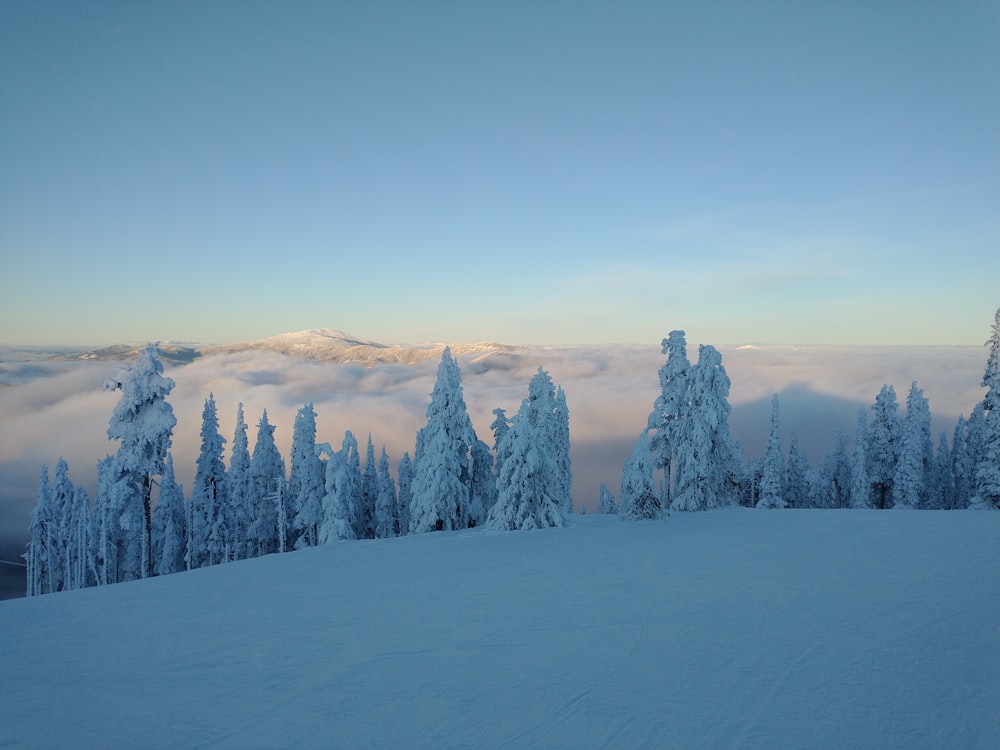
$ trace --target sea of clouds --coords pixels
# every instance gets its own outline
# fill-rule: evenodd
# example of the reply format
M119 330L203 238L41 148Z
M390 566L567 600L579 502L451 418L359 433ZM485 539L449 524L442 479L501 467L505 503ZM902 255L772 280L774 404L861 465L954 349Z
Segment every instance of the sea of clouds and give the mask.
M370 432L378 452L384 444L394 465L405 451L413 452L416 432L424 423L438 363L435 359L415 365L381 365L371 368L350 364L320 363L276 353L246 351L202 357L188 364L165 366L165 373L177 383L168 399L177 418L172 447L178 481L190 489L199 448L202 411L207 394L214 393L228 456L238 403L243 402L252 451L259 417L265 408L287 465L294 414L304 403L313 402L317 415L317 440L339 447L345 430L352 430L363 448ZM911 382L916 380L931 404L935 448L941 431L950 437L959 414L968 414L984 393L980 385L988 351L983 347L719 347L732 384L730 426L746 458L763 454L769 427L771 395L779 393L783 447L786 451L793 428L814 467L832 447L839 429L853 441L859 408L869 406L884 383L894 385L902 414ZM623 346L526 348L511 354L459 358L467 407L478 436L492 446L493 409L499 406L512 416L526 394L529 379L542 366L565 391L570 411L575 505L594 510L602 481L617 495L622 465L642 429L659 390L657 371L665 360L659 346ZM20 561L42 465L53 467L60 456L68 462L72 481L94 493L97 461L118 448L106 435L108 420L121 394L102 390L101 382L121 369L121 363L102 361L60 361L40 352L5 350L0 359L0 560ZM17 595L21 571L3 564L0 596ZM689 342L688 358L697 361L698 342Z

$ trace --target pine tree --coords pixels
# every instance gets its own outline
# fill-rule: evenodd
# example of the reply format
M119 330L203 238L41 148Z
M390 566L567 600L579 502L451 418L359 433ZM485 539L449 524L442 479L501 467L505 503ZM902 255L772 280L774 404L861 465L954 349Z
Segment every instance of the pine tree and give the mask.
M602 483L600 487L600 492L597 513L602 514L617 514L618 510L613 496L606 484Z
M375 513L374 534L375 538L390 538L398 535L399 520L396 515L397 499L395 484L390 473L389 458L384 445L380 457L377 475L377 492L375 504Z
M230 506L223 452L225 440L219 433L217 411L214 397L211 393L205 402L202 415L201 448L196 464L196 471L189 503L188 555L187 568L192 569L217 564L229 558L230 533L229 524Z
M121 514L116 521L126 533L124 556L125 568L118 573L126 579L149 577L152 573L150 552L152 507L152 488L156 478L163 473L165 457L170 448L172 432L176 422L173 411L165 399L174 386L174 380L162 376L163 368L157 356L158 347L150 343L140 354L137 360L114 380L104 383L108 390L122 390L122 396L112 415L108 430L109 439L120 441L116 465L119 475L118 480L131 490L131 497L121 497Z
M376 538L376 508L379 491L378 473L375 455L375 450L371 434L369 432L367 445L365 466L361 478L361 482L357 517L355 530L358 539L371 539Z
M941 431L938 446L934 459L933 480L931 484L931 491L929 508L948 510L952 509L954 501L954 484L951 472L951 452L946 433Z
M544 442L527 416L527 398L503 438L501 453L505 456L497 482L497 500L487 517L487 527L505 531L537 529L563 525L562 507L557 499L547 494L551 485L552 459L543 448Z
M176 482L172 455L168 453L165 463L165 469L161 482L159 496L153 512L153 555L156 575L167 575L185 570L186 544L186 516L182 488Z
M94 569L92 553L92 521L89 497L85 487L74 487L74 493L68 508L66 531L65 585L68 590L80 589L93 585L90 572Z
M409 530L413 533L464 528L469 524L470 485L472 472L471 449L476 439L463 397L459 369L447 346L443 353L427 414L428 422L418 433L415 460Z
M494 439L493 450L496 458L494 464L495 475L498 476L501 470L500 459L500 446L504 436L510 427L510 421L507 417L504 409L498 407L493 410L495 417L493 422L490 426Z
M356 440L350 431L346 431L341 450L336 452L327 444L322 444L319 449L327 455L323 515L319 530L318 539L320 545L335 540L348 540L357 538L354 528L354 520L356 516L356 500L360 477L355 468L358 460Z
M255 549L249 538L249 529L253 522L253 480L251 474L251 460L243 404L238 403L237 413L229 471L227 475L228 481L231 524L233 559L244 559L254 555Z
M871 509L871 484L867 470L868 463L866 454L867 432L867 411L862 407L859 412L851 473L850 496L850 507L857 509Z
M974 467L968 451L968 432L967 423L964 417L960 416L957 421L953 436L951 454L951 473L953 489L952 509L964 509L968 507L972 492L972 478Z
M26 559L27 565L27 596L34 596L55 591L55 577L58 565L53 565L51 553L56 543L56 536L58 532L58 520L52 509L48 465L42 467L36 499L36 503L31 513L29 526L30 538Z
M866 451L867 471L873 490L873 503L875 508L882 509L890 507L893 496L893 483L895 478L901 432L901 425L897 412L898 406L894 389L891 385L884 385L878 395L872 408L874 415L868 429Z
M793 429L791 437L785 476L785 498L787 506L791 508L803 508L808 506L808 491L807 476L810 469L808 460L800 447L798 431Z
M76 492L76 489L69 477L68 463L61 456L57 462L52 485L50 503L55 522L51 539L53 547L50 553L50 560L54 569L55 587L52 591L68 590L70 586L70 541L72 536L70 528L71 510Z
M396 519L398 519L398 528L395 535L401 536L408 533L410 523L409 512L412 500L413 465L408 452L404 452L397 469L398 483Z
M899 509L910 509L927 507L927 488L929 484L933 453L930 430L931 419L927 400L914 380L907 398L907 411L902 426L896 470L893 480L893 507Z
M554 445L554 457L557 471L556 476L557 480L556 495L561 501L564 513L571 514L573 509L572 490L572 473L570 451L571 446L569 412L565 393L562 387L558 386L556 391L555 400L553 433Z
M660 517L662 509L660 498L656 492L649 444L645 432L638 437L632 455L624 464L620 490L618 515L625 520L651 519Z
M648 418L647 429L653 433L649 442L654 455L654 466L664 471L664 504L668 506L672 498L673 466L676 451L682 439L683 421L689 402L688 389L691 366L686 353L685 330L673 330L662 341L662 353L669 356L659 371L660 394L655 401L653 410Z
M291 450L289 478L287 492L289 511L289 543L296 549L316 545L324 492L323 467L316 448L316 414L310 402L299 409L294 422Z
M762 465L762 472L760 486L760 496L756 508L777 509L786 507L783 483L785 470L779 431L779 401L776 393L772 398L772 410L768 445Z
M261 556L280 551L283 547L284 534L279 522L283 514L282 509L285 475L284 462L274 442L274 426L269 423L265 408L258 426L258 431L250 466L250 474L252 482L250 506L253 510L253 519L248 530L248 538L251 542L252 556Z
M987 391L980 405L982 417L978 430L976 445L976 452L972 454L974 466L974 495L970 502L970 507L995 509L1000 507L1000 307L996 312L991 339L987 344L990 348L985 371L981 384Z
M716 349L709 345L700 345L699 350L699 361L689 372L690 383L687 402L678 421L673 457L675 478L672 508L678 510L698 510L717 507L735 502L742 469L737 447L730 435L728 419L731 408L728 402L730 381L722 364L722 357Z
M476 526L481 525L485 522L489 512L496 501L496 477L494 473L494 461L493 456L488 445L481 440L476 440L472 447L472 479L470 487L470 513L471 525Z

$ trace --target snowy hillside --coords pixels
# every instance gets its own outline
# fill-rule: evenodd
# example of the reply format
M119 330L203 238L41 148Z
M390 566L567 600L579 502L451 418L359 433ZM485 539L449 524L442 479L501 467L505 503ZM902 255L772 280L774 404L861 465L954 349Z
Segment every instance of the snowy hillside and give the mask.
M1000 514L986 512L760 511L732 509L627 524L609 516L573 517L570 527L539 532L492 533L480 530L336 544L132 583L0 603L0 642L4 643L1 748L461 748L990 748L1000 744Z

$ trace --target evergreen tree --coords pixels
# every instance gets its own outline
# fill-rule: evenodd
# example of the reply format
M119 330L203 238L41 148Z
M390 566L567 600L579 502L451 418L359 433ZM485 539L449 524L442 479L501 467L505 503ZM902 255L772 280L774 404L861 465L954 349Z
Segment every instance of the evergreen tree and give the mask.
M413 482L409 529L411 533L464 528L469 525L470 488L472 472L471 450L476 438L463 397L459 369L447 346L443 353L427 413L428 423L418 432Z
M791 436L788 459L785 476L785 498L787 506L793 508L803 508L808 506L808 492L807 475L810 469L808 460L800 447L798 431L793 429Z
M602 483L600 487L600 494L597 512L600 514L617 514L618 510L613 496L606 484Z
M952 509L954 500L954 484L951 472L951 454L946 433L942 431L939 437L938 447L934 460L933 479L931 483L931 491L929 508L948 510Z
M481 440L476 440L472 447L472 479L470 487L470 513L471 525L476 526L481 525L485 522L489 512L496 500L496 477L494 473L494 461L493 456L488 445Z
M51 538L53 547L50 553L50 560L53 566L55 587L52 591L68 590L70 586L70 541L72 536L70 528L71 510L76 493L76 489L69 477L68 463L60 457L56 464L50 500L54 523L53 534Z
M375 504L375 515L374 534L375 538L390 538L398 535L399 521L397 515L397 496L395 484L390 473L389 459L384 445L380 457L377 475L377 494Z
M848 450L849 440L846 434L839 429L836 434L834 446L824 457L820 466L820 474L826 484L826 499L823 507L832 508L850 508L852 473L850 454Z
M973 463L968 451L968 432L967 423L964 417L960 416L957 421L953 436L951 454L951 471L953 491L951 508L956 509L964 509L968 507L972 492Z
M223 452L225 440L219 433L217 411L214 397L211 393L205 402L202 415L201 448L196 464L196 471L189 503L188 555L187 568L193 569L216 564L229 559L230 529L230 506Z
M150 547L152 508L152 488L156 478L163 473L165 457L170 448L172 431L176 423L172 408L165 400L174 385L174 380L162 376L163 368L157 356L158 348L152 344L143 349L136 361L115 379L104 384L108 390L122 390L122 396L112 415L108 430L109 439L120 441L116 464L119 474L118 481L130 490L131 497L121 497L118 521L120 527L126 532L125 568L119 572L125 579L149 577L152 573Z
M376 515L376 507L378 499L379 489L378 473L375 455L375 450L371 434L369 433L367 445L365 466L361 477L361 481L357 519L355 529L356 534L359 539L372 539L377 537L376 528L377 524Z
M933 456L933 448L930 431L931 419L927 400L914 380L907 398L907 409L906 416L902 424L901 437L895 475L893 479L893 507L900 509L910 509L927 507L927 489L930 481Z
M1000 509L1000 307L996 312L991 339L987 344L990 348L985 371L981 384L987 391L980 405L981 418L976 443L976 452L972 454L974 469L974 495L970 502L970 507Z
M176 482L172 456L168 453L158 499L153 512L153 554L156 575L167 575L185 570L186 544L186 515L182 489Z
M873 505L880 510L890 507L893 496L893 484L896 472L901 431L901 425L897 412L898 406L894 389L891 385L884 385L878 395L872 408L874 415L868 429L866 451L867 471L873 490Z
M253 555L255 550L249 539L249 530L253 520L253 480L251 476L251 461L246 424L244 416L243 403L238 404L228 479L231 526L231 543L234 559L244 559Z
M651 519L660 517L662 509L660 498L656 492L649 444L644 431L639 437L635 444L632 456L624 463L619 500L618 516L627 520Z
M698 510L717 507L735 502L743 469L736 445L730 435L728 419L731 408L728 402L730 381L722 364L722 357L716 349L708 344L699 347L699 362L689 371L690 383L687 402L677 425L677 440L673 447L674 481L675 492L671 508L679 510Z
M258 426L258 431L250 466L250 474L252 483L250 504L253 518L247 534L251 545L251 556L262 556L283 550L284 533L280 523L283 512L283 496L285 480L284 462L274 442L274 426L269 423L265 408Z
M69 505L66 527L67 540L66 549L65 587L69 590L81 589L92 585L95 581L90 574L94 571L92 537L93 523L88 492L82 487L74 487L73 497Z
M553 461L543 448L545 442L537 432L535 427L527 417L527 398L503 438L501 453L505 456L497 482L497 500L489 514L486 525L492 528L506 531L553 527L563 525L562 507L558 500L547 493L552 485L551 480Z
M777 509L786 507L783 483L785 470L783 456L780 443L779 424L779 403L777 393L772 396L772 410L768 445L762 465L762 472L760 486L760 497L756 505L757 508Z
M569 419L569 411L564 390L560 385L556 390L553 428L554 458L556 464L557 478L556 496L560 498L564 513L571 514L573 509L572 490L572 475L570 451L571 445Z
M404 452L397 469L398 483L396 519L398 519L398 528L395 533L399 536L405 535L408 531L410 523L409 514L412 498L413 465L408 452Z
M36 499L36 503L31 513L29 526L30 538L26 559L27 565L27 596L34 596L56 591L56 578L58 574L58 564L53 565L52 552L56 545L58 530L58 520L53 512L49 482L48 465L42 467Z
M289 544L297 549L317 545L318 529L321 518L324 489L323 467L316 446L316 414L310 402L299 409L294 422L291 450L289 478L287 492L289 511Z
M867 471L867 458L865 449L867 441L867 414L865 408L860 408L859 412L851 473L850 496L850 504L853 509L871 509L871 484Z
M498 407L493 410L495 418L490 428L494 437L493 451L496 457L495 462L495 475L498 476L501 470L500 461L500 446L504 437L510 426L510 422L505 413L504 409Z
M668 355L666 362L659 370L660 394L655 401L653 410L648 418L647 427L652 433L650 445L654 455L654 465L664 471L664 505L668 505L672 499L673 463L684 432L683 421L689 404L688 387L691 366L686 353L685 330L673 330L662 341L662 353Z
M320 450L327 454L325 485L326 492L323 503L323 517L320 525L318 539L320 545L335 540L348 540L357 538L354 528L354 520L356 516L356 499L360 478L354 467L358 461L356 440L350 431L346 431L341 450L334 452L328 444L321 445Z

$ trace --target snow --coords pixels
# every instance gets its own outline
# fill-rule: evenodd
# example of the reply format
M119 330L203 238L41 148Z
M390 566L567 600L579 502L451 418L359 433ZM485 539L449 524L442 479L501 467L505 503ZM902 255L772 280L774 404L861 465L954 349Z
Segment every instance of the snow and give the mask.
M724 509L639 524L599 515L572 516L565 528L507 533L476 529L383 540L345 542L114 586L0 602L3 690L0 696L0 748L382 748L806 748L998 748L1000 737L1000 513Z

